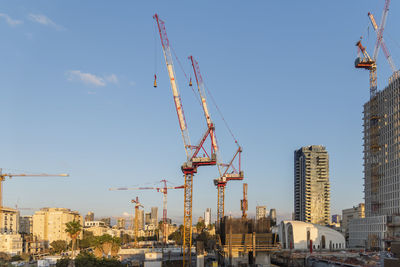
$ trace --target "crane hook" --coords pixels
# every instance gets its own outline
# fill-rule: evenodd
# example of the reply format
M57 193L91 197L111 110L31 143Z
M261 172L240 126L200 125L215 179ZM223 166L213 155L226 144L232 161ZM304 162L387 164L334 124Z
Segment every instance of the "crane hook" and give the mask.
M191 87L192 85L192 80L190 76L189 86Z
M153 86L155 89L157 86L157 78L155 73L154 77L154 81Z

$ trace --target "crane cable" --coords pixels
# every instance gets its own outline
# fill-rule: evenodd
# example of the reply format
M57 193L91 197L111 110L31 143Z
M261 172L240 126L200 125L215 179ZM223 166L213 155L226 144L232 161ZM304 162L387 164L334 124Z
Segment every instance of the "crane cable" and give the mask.
M226 128L227 128L235 143L238 147L240 147L239 143L228 124L222 113L213 96L204 81L203 80L206 89L207 91L207 93L210 97L220 116L224 123Z
M185 72L180 60L179 59L176 54L174 49L170 46L171 49L174 55L174 56L178 63L182 71L183 72L187 82L188 85L190 81L187 76L186 72ZM201 106L201 102L198 95L197 95L192 86L190 86L200 106Z

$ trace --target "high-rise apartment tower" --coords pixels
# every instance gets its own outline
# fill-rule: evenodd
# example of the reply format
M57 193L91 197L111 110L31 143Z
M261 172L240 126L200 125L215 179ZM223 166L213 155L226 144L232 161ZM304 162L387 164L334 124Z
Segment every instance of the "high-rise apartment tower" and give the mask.
M329 170L329 156L324 146L318 145L313 145L309 146L303 147L294 152L294 204L295 220L313 223L323 225L328 225L330 222L330 193Z

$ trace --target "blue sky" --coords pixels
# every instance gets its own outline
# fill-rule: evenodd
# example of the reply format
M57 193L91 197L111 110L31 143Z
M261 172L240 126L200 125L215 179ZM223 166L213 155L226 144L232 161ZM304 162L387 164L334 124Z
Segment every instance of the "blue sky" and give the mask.
M2 101L1 166L7 172L69 172L70 178L13 178L4 182L4 205L31 208L50 206L66 207L85 213L91 209L97 216L117 216L134 210L129 200L138 195L147 211L152 206L161 207L162 195L151 191L109 192L108 187L148 185L165 178L175 185L184 183L180 169L185 156L160 43L152 16L156 11L166 23L168 37L186 73L192 73L187 56L192 54L199 62L203 77L243 149L243 167L249 188L249 210L252 215L257 204L277 209L279 217L288 217L293 209L293 151L302 146L314 144L325 145L330 156L331 204L332 215L363 201L362 144L362 106L369 98L368 72L354 69L355 43L361 35L371 55L376 35L369 26L367 11L373 12L379 22L384 0L330 1L208 1L192 3L175 1L10 1L2 3L0 11L0 30L2 37L0 44L0 92ZM194 182L194 211L195 219L211 206L215 217L216 191L212 181L218 175L215 167L199 169ZM206 127L202 112L179 67L175 61L178 80L191 139L198 140ZM398 34L400 3L392 1L384 36L395 62L400 63L400 38ZM215 122L223 159L228 160L236 147L214 106L210 103L211 114ZM243 183L231 182L226 190L226 214L238 215ZM183 213L183 192L170 191L168 213L179 221ZM381 52L378 62L379 89L383 87L391 72ZM158 76L158 88L152 87L155 69Z

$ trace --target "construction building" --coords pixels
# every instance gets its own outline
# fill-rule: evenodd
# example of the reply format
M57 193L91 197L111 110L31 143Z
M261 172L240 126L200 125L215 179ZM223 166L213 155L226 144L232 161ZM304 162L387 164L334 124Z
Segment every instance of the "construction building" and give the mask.
M53 241L60 240L64 240L68 242L71 240L67 233L65 231L66 227L66 223L73 221L78 221L83 226L83 220L79 213L65 208L42 208L41 210L34 213L33 218L33 235L37 237L38 240L47 242L48 245ZM82 236L79 237L82 238Z
M19 217L20 219L19 211L15 209L4 207L2 207L2 212L0 212L0 216L1 224L2 228L0 230L0 234L15 234L19 233Z
M207 208L205 212L204 213L204 218L205 226L208 227L211 223L211 208Z
M267 210L266 206L256 206L256 220L259 220L267 217Z
M252 266L256 264L260 264L257 266L270 266L270 254L279 250L277 234L271 233L270 218L263 218L258 220L238 218L230 218L226 216L221 219L217 230L218 238L218 242L217 246L219 266Z
M394 73L394 75L390 77L388 86L384 90L376 92L374 96L364 105L363 117L364 133L364 172L365 218L352 220L349 227L349 246L365 246L369 248L383 248L392 242L400 240L400 229L397 229L394 222L399 220L400 208L400 114L400 81L398 73Z
M303 147L294 152L294 204L295 220L309 222L313 224L328 225L330 224L330 193L329 170L329 156L324 146L318 145L313 145L309 146Z

